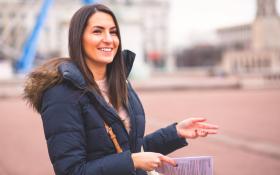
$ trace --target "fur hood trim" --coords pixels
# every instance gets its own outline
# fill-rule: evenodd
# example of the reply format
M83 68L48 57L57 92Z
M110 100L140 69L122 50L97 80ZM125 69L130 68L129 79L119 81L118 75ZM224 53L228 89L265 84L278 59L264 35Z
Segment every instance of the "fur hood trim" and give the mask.
M23 97L28 103L31 107L32 107L38 112L40 112L41 102L42 96L44 91L49 88L59 83L60 83L63 78L59 71L58 70L59 65L62 63L72 61L68 58L54 58L33 70L27 77L26 81L25 81Z

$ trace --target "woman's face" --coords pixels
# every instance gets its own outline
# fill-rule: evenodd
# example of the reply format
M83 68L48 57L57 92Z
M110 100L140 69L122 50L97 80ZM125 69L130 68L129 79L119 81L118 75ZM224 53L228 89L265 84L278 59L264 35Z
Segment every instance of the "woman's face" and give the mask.
M106 13L102 12L96 12L96 13L92 15L89 19L87 23L87 25L84 31L82 41L84 50L86 54L86 62L90 68L92 65L93 67L98 66L104 66L113 61L113 59L117 52L119 44L119 39L117 35L117 29L112 17L112 16Z

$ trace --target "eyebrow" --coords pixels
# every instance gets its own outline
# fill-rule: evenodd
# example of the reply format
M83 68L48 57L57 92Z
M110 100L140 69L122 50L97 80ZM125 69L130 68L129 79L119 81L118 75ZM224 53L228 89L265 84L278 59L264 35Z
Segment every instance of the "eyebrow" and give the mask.
M94 28L101 29L106 29L104 27L100 26L92 26L93 30ZM118 27L114 26L109 29L112 30L118 29L116 28Z

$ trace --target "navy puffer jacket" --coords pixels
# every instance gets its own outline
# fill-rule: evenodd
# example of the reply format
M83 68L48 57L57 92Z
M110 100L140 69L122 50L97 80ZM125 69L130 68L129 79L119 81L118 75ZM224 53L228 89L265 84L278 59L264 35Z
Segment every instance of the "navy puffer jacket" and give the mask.
M45 136L47 141L49 155L55 171L56 175L143 175L147 173L141 170L135 170L131 155L132 153L141 151L141 146L143 146L145 151L167 154L188 144L185 140L178 137L176 130L175 123L169 126L144 137L145 127L145 114L141 103L137 95L128 82L128 112L131 124L131 130L129 134L125 128L116 111L105 102L104 99L95 92L86 91L86 83L81 73L74 63L70 62L65 62L59 66L59 71L62 76L62 82L48 89L43 93L40 111L42 118ZM104 126L104 120L111 126L123 150L123 153L116 153L112 142L108 135ZM126 51L123 52L128 72L130 72L135 56L132 52Z

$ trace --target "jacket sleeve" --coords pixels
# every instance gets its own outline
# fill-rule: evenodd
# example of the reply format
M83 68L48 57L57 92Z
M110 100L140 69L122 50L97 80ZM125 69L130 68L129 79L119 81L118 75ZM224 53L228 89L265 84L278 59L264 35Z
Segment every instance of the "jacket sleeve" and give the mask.
M143 146L145 151L152 152L157 152L165 155L170 153L174 151L187 145L188 144L186 140L187 139L180 138L177 133L176 126L177 123L175 123L165 128L160 129L144 137L144 141Z
M114 174L131 175L135 174L135 170L131 156L131 152L127 151L117 154L113 154L94 160L87 160L86 141L86 136L84 122L81 112L80 104L77 102L70 103L69 99L61 100L65 95L63 92L60 94L54 93L48 93L44 95L45 97L41 112L46 139L50 158L54 168L56 175L109 175ZM60 101L56 100L60 99Z

